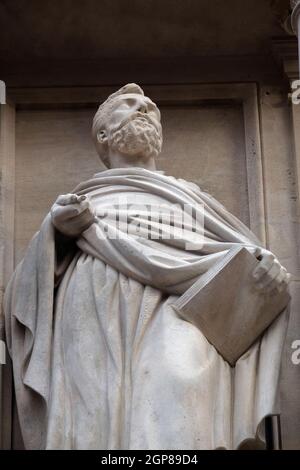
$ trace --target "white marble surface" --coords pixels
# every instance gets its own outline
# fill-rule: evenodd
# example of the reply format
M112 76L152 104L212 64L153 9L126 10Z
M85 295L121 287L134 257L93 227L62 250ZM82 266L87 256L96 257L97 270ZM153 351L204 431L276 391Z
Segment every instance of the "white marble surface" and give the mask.
M103 120L94 120L94 135L99 153L111 167L73 190L82 199L66 196L59 198L31 243L6 292L6 309L7 339L14 364L15 382L22 430L26 448L193 449L236 448L248 439L257 439L255 445L259 447L263 441L262 418L268 414L278 412L277 395L280 361L287 321L286 315L282 315L259 341L241 358L233 369L222 359L197 328L179 318L170 306L170 301L180 294L218 258L224 255L233 244L246 245L254 252L260 244L252 233L216 201L189 183L156 172L155 159L161 148L160 114L157 108L136 85L127 85L104 106ZM176 200L180 205L187 201L194 206L201 201L206 207L206 233L204 247L198 252L186 252L184 239L176 240L173 246L163 240L149 241L129 237L121 241L100 237L101 224L94 222L103 199L124 195L124 191L135 201L142 193L151 204L159 198L167 205ZM286 271L271 253L262 249L256 282L261 289L285 287L288 280ZM54 225L65 238L59 242L55 238ZM60 284L54 300L54 272ZM75 255L72 250L75 243L81 249ZM125 133L120 132L124 124L130 125ZM64 255L57 261L59 250Z

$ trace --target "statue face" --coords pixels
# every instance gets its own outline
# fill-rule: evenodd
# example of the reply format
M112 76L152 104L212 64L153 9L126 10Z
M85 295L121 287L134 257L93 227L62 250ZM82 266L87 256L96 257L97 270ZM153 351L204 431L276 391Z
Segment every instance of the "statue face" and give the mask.
M145 115L152 121L155 126L160 127L160 112L157 107L148 97L138 94L126 94L115 98L115 107L111 113L107 128L111 127L114 129L116 129L123 125L127 120L134 119L136 114Z
M107 143L108 147L125 155L132 159L136 156L143 157L155 157L160 153L162 144L162 130L160 122L160 113L156 105L149 98L139 94L124 94L115 98L114 106L107 119L105 130L101 130L97 135L99 143Z

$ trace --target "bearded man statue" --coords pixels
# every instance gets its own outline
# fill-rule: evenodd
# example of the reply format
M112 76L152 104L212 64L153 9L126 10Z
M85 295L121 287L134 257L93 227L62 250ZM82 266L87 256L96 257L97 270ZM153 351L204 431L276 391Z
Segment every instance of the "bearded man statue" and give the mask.
M72 193L59 196L28 248L24 258L17 268L6 291L5 306L7 342L13 363L15 390L22 433L26 449L236 449L249 444L260 449L264 444L264 417L278 412L277 398L280 362L287 324L287 314L281 314L232 368L196 326L180 318L171 305L180 296L234 247L243 246L260 260L251 280L261 290L286 289L289 276L272 253L263 248L253 233L213 198L193 183L171 177L155 169L155 158L162 149L162 132L159 109L136 84L129 84L110 96L99 108L94 119L92 131L99 157L110 167L77 186ZM179 216L186 204L192 207L202 205L204 212L204 232L198 234L187 228L180 237L163 237L172 224L164 221L155 232L155 222L148 220L144 213L129 209L139 204L151 208L176 206ZM188 249L189 242L199 236L199 249ZM149 224L157 236L150 238L144 235ZM127 230L128 220L140 231Z

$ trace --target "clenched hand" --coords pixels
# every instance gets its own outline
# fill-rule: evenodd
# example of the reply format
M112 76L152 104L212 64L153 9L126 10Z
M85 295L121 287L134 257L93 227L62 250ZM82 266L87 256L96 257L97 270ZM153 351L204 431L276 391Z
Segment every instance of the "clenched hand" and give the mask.
M79 237L83 231L87 229L95 220L95 213L87 196L79 196L75 194L67 194L65 195L60 195L55 202L51 209L51 214L52 222L56 229L63 234L69 237Z
M253 272L253 276L256 282L256 285L259 290L263 292L270 292L276 288L279 292L286 290L291 277L291 276L287 271L280 263L273 253L267 250L262 248L258 248L255 254L260 261L258 265Z

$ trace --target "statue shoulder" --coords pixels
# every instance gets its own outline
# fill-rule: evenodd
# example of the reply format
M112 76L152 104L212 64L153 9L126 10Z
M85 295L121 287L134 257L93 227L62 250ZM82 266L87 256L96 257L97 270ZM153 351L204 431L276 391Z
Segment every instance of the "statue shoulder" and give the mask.
M190 189L198 193L200 193L202 192L200 187L198 183L185 180L180 178L178 181L179 182Z

